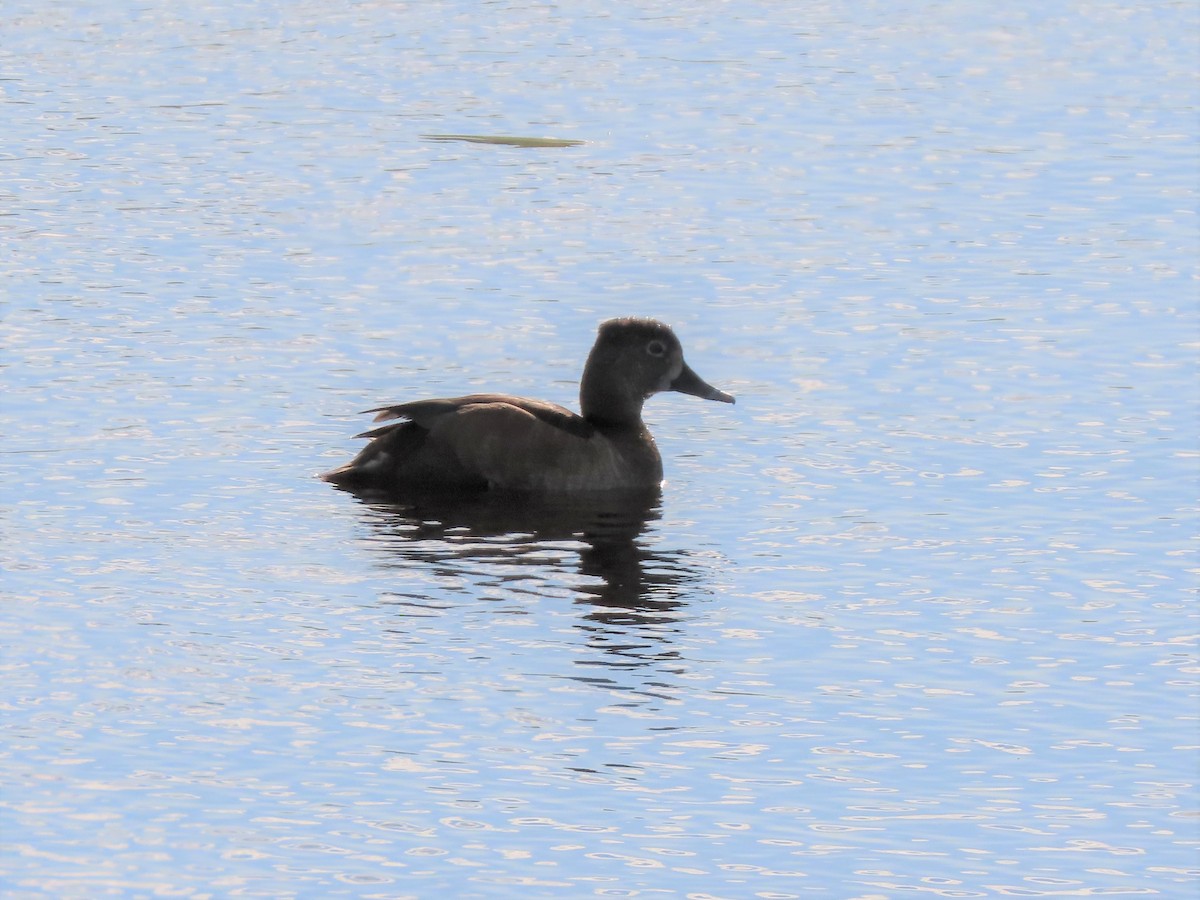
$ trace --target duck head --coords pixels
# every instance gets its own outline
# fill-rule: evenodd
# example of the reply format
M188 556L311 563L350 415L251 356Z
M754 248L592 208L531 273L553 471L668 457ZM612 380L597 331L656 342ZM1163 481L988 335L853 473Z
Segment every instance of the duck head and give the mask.
M641 318L620 318L602 323L582 376L580 394L581 414L595 425L640 426L643 402L655 393L672 391L733 404L736 398L706 383L686 364L680 342L670 327L656 320Z

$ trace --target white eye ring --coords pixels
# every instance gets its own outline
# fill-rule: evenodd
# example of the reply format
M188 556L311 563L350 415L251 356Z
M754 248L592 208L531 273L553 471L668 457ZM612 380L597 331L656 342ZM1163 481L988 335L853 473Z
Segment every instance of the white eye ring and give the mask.
M651 340L646 346L646 352L650 355L656 357L663 357L666 353L666 348L663 342L658 340Z

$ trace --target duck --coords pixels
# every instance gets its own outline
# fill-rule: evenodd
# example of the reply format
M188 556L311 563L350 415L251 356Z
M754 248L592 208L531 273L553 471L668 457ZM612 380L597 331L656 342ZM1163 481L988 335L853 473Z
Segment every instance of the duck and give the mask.
M668 325L656 319L631 317L603 321L585 364L580 384L579 414L551 402L495 393L410 401L371 409L375 422L397 420L357 435L370 441L350 462L322 474L322 480L349 489L488 491L557 494L576 492L659 489L663 479L662 459L642 416L644 401L659 392L675 392L732 404L735 398L705 382L686 363L680 341Z

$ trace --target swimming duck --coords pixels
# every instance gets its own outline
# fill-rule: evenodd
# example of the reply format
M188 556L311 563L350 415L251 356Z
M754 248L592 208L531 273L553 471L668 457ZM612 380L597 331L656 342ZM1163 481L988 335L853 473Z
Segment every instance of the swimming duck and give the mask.
M322 475L323 480L345 487L561 492L605 490L640 490L656 488L663 479L662 459L642 418L643 401L658 392L673 391L732 404L736 399L706 383L685 363L680 342L670 327L651 318L621 318L604 322L586 362L580 386L580 414L548 402L501 394L476 394L454 398L421 400L369 410L377 421L400 420L358 435L371 440L352 461Z

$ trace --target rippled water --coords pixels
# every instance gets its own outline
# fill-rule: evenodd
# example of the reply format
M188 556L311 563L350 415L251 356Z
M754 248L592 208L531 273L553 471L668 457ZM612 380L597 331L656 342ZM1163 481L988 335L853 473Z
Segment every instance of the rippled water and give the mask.
M1193 4L700 4L697 8L439 4L109 4L10 4L0 56L4 81L2 390L3 740L0 744L0 882L6 896L555 897L1188 896L1197 881L1197 567L1196 10ZM646 406L668 473L661 496L634 507L392 502L340 492L312 477L355 452L364 407L418 397L503 389L570 404L598 321L634 313L673 322L695 370L739 399L735 407L666 394ZM437 140L424 135L560 138L583 144L535 147Z

